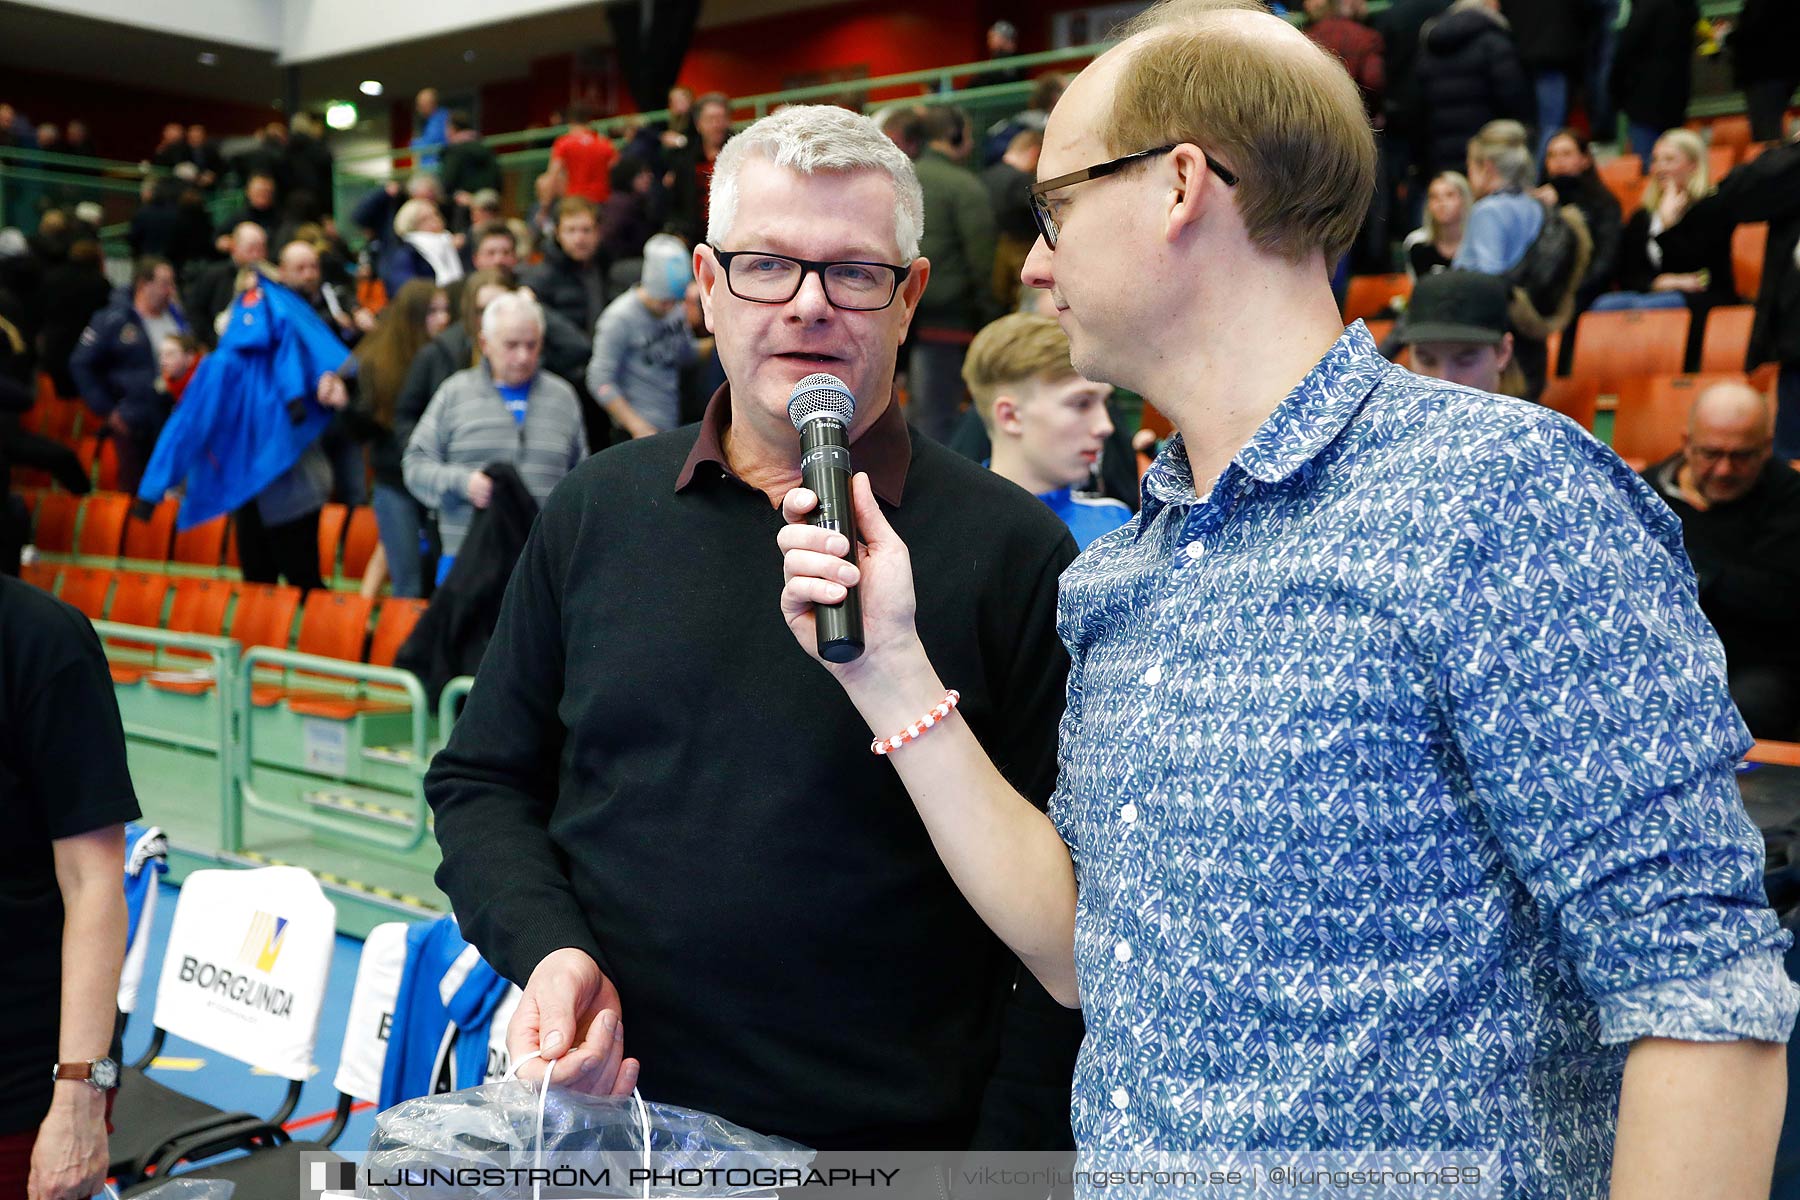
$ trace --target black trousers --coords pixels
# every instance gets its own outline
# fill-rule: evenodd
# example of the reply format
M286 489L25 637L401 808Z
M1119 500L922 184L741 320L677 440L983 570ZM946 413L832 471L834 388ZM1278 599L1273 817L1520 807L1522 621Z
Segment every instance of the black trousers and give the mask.
M1791 672L1778 666L1759 664L1728 668L1728 686L1734 702L1754 737L1792 741L1800 732L1800 683Z
M244 580L253 583L275 583L280 578L304 591L323 586L319 562L319 532L320 512L316 509L294 520L265 526L254 500L235 512L239 561Z

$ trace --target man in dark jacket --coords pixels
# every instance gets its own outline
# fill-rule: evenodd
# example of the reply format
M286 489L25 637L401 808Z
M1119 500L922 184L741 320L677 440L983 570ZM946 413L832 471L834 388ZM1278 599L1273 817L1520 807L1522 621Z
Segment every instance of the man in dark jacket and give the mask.
M319 125L308 113L298 113L292 120L284 161L291 184L287 207L297 215L307 220L316 220L320 214L331 211L334 203L333 190L334 159L329 149L321 139Z
M1385 97L1385 128L1381 143L1383 163L1393 195L1394 220L1409 228L1419 225L1425 187L1414 176L1415 165L1423 161L1424 122L1416 69L1424 26L1445 11L1452 0L1397 0L1371 21L1383 38L1387 87Z
M453 201L452 228L461 231L469 226L468 210L474 193L484 190L503 190L504 182L494 151L481 140L468 113L457 109L448 118L448 143L440 159L440 180L443 190Z
M223 254L230 254L233 233L239 225L247 222L261 226L269 242L273 243L280 229L281 216L277 203L277 184L273 174L259 174L251 176L244 188L245 205L218 227L217 248Z
M543 262L523 274L522 281L548 309L558 312L590 336L607 301L605 265L600 259L598 218L595 206L584 198L571 196L559 202L554 242L545 248Z
M1585 41L1580 6L1567 0L1503 0L1503 11L1512 26L1520 58L1533 86L1536 100L1536 121L1535 158L1541 164L1549 138L1567 123L1571 82L1580 64Z
M235 294L238 275L242 269L268 260L269 239L263 227L253 222L244 222L233 228L228 244L230 258L225 261L209 264L198 273L187 288L186 311L192 317L194 335L208 348L216 346L218 337L217 320L230 306Z
M1733 59L1734 80L1744 92L1754 139L1760 142L1781 140L1787 107L1800 81L1800 5L1791 0L1746 0L1727 42Z
M947 444L955 428L965 390L961 377L963 358L975 331L1001 314L991 285L998 237L993 207L981 179L964 167L973 147L968 120L960 111L948 105L932 107L924 117L927 145L915 164L924 199L925 226L919 249L933 269L918 308L910 341L908 418L920 432Z
M1793 597L1800 584L1800 559L1792 552L1800 537L1800 474L1771 454L1772 414L1766 397L1743 383L1721 383L1707 389L1695 400L1682 452L1650 468L1644 475L1682 521L1685 547L1696 574L1701 605L1724 645L1731 696L1754 736L1788 741L1800 734L1800 640L1795 639Z
M83 333L68 367L88 408L105 419L118 451L121 490L135 492L167 414L165 398L155 387L159 372L159 346L165 335L188 332L188 322L175 301L176 290L174 268L164 259L146 256L134 266L132 291L98 314Z
M1417 70L1427 138L1427 177L1463 167L1466 145L1486 123L1502 118L1528 122L1534 117L1530 86L1507 23L1495 6L1498 0L1457 0L1451 9L1425 29Z
M1655 142L1664 132L1685 122L1691 94L1691 75L1695 46L1695 31L1700 15L1696 0L1633 0L1627 23L1619 33L1611 85L1611 98L1628 119L1630 144L1648 169Z

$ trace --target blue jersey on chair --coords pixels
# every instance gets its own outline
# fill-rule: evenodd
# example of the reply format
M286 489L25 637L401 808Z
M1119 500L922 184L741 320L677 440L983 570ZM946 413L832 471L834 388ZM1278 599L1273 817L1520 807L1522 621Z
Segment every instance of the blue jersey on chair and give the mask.
M451 1091L479 1085L485 1078L490 1026L495 1010L510 986L461 936L453 916L408 929L406 957L400 981L382 1076L379 1103L384 1109L403 1100L432 1093L447 1059Z

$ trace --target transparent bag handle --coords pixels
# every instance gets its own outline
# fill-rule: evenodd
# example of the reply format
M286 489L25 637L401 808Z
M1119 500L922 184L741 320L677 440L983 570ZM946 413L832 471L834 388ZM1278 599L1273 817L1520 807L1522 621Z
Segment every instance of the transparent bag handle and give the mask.
M539 1089L534 1136L534 1155L533 1200L541 1200L541 1181L543 1173L544 1123L549 1088L556 1063L547 1061L548 1066ZM651 1200L650 1186L651 1170L651 1128L647 1106L638 1089L634 1087L632 1095L639 1121L643 1142L644 1185L643 1200ZM533 1050L523 1056L513 1064L504 1077L508 1081L517 1078L517 1072L526 1062L543 1057L541 1051Z

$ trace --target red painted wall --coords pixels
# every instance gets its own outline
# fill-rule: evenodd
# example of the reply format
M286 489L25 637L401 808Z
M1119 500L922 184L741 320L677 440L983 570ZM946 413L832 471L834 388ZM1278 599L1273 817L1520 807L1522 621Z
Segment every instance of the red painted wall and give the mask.
M994 19L1011 19L1019 29L1021 53L1048 49L1052 14L1087 6L1082 0L1052 0L1023 14L1013 3L979 0L914 0L901 12L888 0L852 0L843 3L698 31L694 37L679 81L699 92L719 90L735 97L780 91L832 72L870 77L911 72L985 58L985 30ZM493 133L543 125L578 92L595 88L596 77L581 75L574 53L534 60L529 77L490 82L480 88L482 130ZM394 105L395 145L404 145L410 136L410 103ZM875 94L872 100L919 93L915 87ZM633 111L623 87L612 88L624 102L619 111Z
M888 4L858 3L809 10L696 32L679 80L699 92L716 91L738 96L782 90L827 70L864 67L868 76L895 74L984 57L984 23L978 10L964 0L915 0L902 10Z
M60 125L73 118L85 121L100 156L134 162L150 158L165 122L203 123L215 138L252 134L259 126L282 116L276 109L156 91L55 74L8 68L0 82L0 99L10 103L35 123L53 122ZM278 77L271 71L271 88L278 86Z

